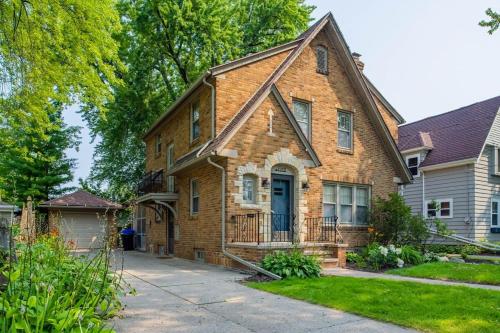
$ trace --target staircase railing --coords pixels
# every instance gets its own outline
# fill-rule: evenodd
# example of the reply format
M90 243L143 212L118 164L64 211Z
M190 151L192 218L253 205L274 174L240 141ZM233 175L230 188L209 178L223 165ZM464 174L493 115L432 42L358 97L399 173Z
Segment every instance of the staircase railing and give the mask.
M496 252L500 252L500 246L492 243L480 241L456 235L450 234L451 235L441 233L434 229L430 228L428 228L429 232L434 235L436 235L440 237L451 239L460 242L472 245L488 250Z

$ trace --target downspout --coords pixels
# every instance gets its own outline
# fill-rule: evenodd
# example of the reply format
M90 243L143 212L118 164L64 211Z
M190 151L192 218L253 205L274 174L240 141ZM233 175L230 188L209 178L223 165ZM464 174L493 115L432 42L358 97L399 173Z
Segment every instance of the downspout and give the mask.
M427 217L425 215L426 210L425 207L426 207L425 200L425 174L423 170L421 170L422 174L422 217L423 215L426 219Z
M207 159L208 163L212 165L221 171L221 245L222 253L229 258L238 262L243 265L248 267L253 270L257 271L274 279L280 280L281 277L247 261L226 251L225 244L225 218L226 214L225 207L225 180L226 176L225 169L220 165L213 162L209 156Z
M211 91L211 139L213 140L215 136L215 87L206 80L206 77L203 78L203 83L208 86L210 87Z

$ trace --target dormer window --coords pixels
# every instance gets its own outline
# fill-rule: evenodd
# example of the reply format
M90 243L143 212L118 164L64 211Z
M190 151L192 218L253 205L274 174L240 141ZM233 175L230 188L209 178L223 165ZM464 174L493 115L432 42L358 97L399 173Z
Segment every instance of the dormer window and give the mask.
M408 168L410 171L412 175L412 176L417 177L419 176L419 171L420 155L418 154L414 155L410 155L406 157L406 161Z
M316 49L317 68L317 72L323 74L327 74L328 72L328 53L327 49L323 46L317 46Z

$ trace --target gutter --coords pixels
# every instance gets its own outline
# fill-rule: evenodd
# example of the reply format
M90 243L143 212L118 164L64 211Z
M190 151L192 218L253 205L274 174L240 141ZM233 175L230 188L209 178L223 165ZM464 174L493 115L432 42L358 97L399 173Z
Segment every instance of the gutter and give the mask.
M225 244L225 217L226 213L225 208L225 179L226 175L225 170L222 166L213 162L210 156L207 158L207 162L215 167L221 171L221 245L222 253L226 256L230 258L251 269L277 280L281 280L281 277L260 267L249 262L237 256L226 251Z

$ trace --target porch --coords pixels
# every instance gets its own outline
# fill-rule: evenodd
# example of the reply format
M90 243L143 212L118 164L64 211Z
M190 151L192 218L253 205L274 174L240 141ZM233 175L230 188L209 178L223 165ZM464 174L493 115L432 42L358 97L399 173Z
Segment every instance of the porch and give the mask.
M256 212L231 216L227 226L226 246L235 254L250 261L261 261L268 252L276 250L289 251L297 249L308 255L314 255L319 257L324 268L345 267L345 253L348 245L344 244L337 223L337 217L309 217L300 221L293 215Z

